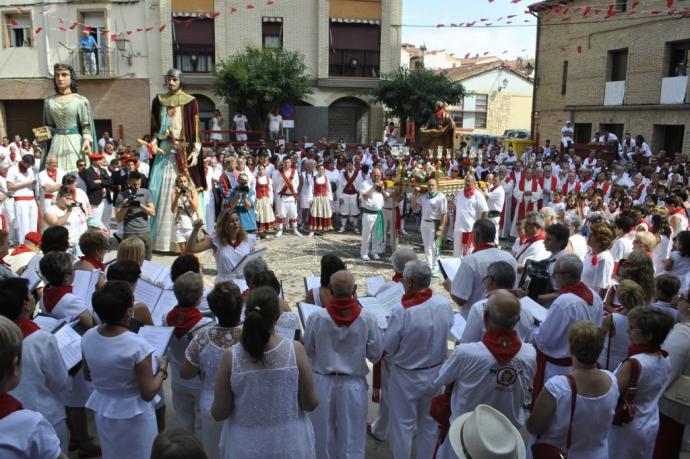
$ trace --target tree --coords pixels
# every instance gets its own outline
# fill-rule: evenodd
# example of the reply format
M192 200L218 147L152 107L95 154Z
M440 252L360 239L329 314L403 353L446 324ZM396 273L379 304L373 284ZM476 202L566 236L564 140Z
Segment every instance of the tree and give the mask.
M255 112L263 122L270 111L283 103L293 103L312 93L302 54L291 52L279 48L263 49L247 47L244 51L223 61L217 66L214 87L215 93L235 108Z
M384 105L401 121L401 133L405 135L405 122L408 118L414 121L418 127L425 123L437 109L439 103L446 105L458 105L464 95L464 89L461 83L448 80L444 73L425 68L411 70L401 67L396 71L387 75L380 81L370 94L376 102Z

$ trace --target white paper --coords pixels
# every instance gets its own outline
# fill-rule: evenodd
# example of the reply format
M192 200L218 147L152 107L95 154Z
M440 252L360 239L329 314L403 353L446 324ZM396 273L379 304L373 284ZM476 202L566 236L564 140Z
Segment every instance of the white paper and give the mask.
M177 304L177 300L174 294L173 290L164 289L162 293L155 306L151 314L154 325L165 325L165 319L168 314Z
M373 296L377 295L386 282L383 276L375 276L371 277L367 277L365 280L369 296Z
M307 303L299 302L297 305L300 319L302 323L302 327L305 328L309 317L313 312L324 308L319 306Z
M604 101L603 105L607 106L618 105L623 105L624 98L625 94L625 79L620 81L610 81L606 82L605 87Z
M144 325L140 329L138 333L139 336L150 344L153 348L152 365L153 373L156 374L158 367L158 362L156 357L162 357L167 351L172 335L174 331L174 327L160 327Z
M450 331L453 336L458 340L462 339L462 335L466 326L466 321L459 312L454 315L454 322L452 327Z
M37 315L32 321L41 328L40 329L50 333L58 327L64 321L56 318L44 315Z
M99 270L88 271L78 270L74 270L74 277L72 285L73 289L72 293L76 296L84 300L85 304L91 305L92 301L92 296L95 291L100 274Z
M439 259L438 262L442 268L442 272L446 275L448 280L453 281L459 269L462 260L458 257L449 258Z
M61 355L66 367L68 370L74 367L82 360L81 339L81 336L70 326L66 324L54 333Z
M399 304L404 294L404 288L401 283L395 283L390 286L384 289L377 294L376 297L380 302L390 310L391 309L398 304Z
M21 277L29 281L29 289L35 289L41 281L39 263L42 256L41 254L37 254L37 255L33 257L27 265L26 270L22 273Z
M142 303L147 305L150 311L153 311L163 291L162 288L144 279L139 279L134 294L135 303Z
M230 271L233 273L242 273L243 267L248 261L254 258L262 256L267 251L267 247L263 247L258 249L257 249L246 254L235 267Z
M384 331L387 327L391 309L384 304L376 297L359 297L357 299L362 307L371 313L376 317L378 327Z
M152 283L157 284L164 286L170 282L170 268L164 265L146 260L145 260L141 268L141 276Z
M520 299L521 307L530 312L534 318L540 322L543 322L546 318L548 310L533 300L529 297L526 296Z
M210 308L208 302L208 294L210 293L211 289L204 289L204 290L201 301L198 307L198 308L202 313L202 314L206 315L211 313Z
M314 289L315 288L320 288L320 277L304 277L305 287L305 295L310 290Z

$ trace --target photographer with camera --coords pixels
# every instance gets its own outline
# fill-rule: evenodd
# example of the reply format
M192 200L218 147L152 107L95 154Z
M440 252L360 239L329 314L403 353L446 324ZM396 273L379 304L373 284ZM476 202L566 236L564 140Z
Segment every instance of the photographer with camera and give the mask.
M142 179L143 178L141 173L135 171L128 174L127 189L119 193L116 204L116 219L118 223L124 223L124 239L135 237L139 238L145 243L146 253L145 259L150 260L152 256L152 248L151 229L149 223L149 217L156 215L155 209L150 191L141 187Z
M82 204L74 199L72 190L68 185L63 185L58 191L53 203L48 208L44 216L44 220L49 227L60 226L67 228L69 235L69 242L72 247L78 243L80 236L88 230L87 219L87 215Z
M185 175L181 174L176 178L172 199L172 211L175 216L175 241L179 248L181 254L186 254L186 242L192 232L194 221L198 220L197 213L199 205L199 200L198 195L195 189L189 187L189 178Z
M237 187L233 188L229 196L230 208L234 210L239 216L243 229L248 233L255 233L257 230L257 226L255 213L256 195L255 191L249 187L249 178L247 174L241 173L238 178L238 183Z

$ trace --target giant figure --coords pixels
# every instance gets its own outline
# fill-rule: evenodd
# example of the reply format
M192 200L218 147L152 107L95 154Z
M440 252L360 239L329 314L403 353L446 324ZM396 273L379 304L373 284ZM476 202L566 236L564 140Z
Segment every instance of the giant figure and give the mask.
M158 95L152 102L152 142L150 146L151 153L155 155L150 174L149 187L157 214L151 220L151 232L155 251L175 251L175 217L171 208L176 179L179 174L186 174L201 194L207 187L203 161L198 160L201 147L198 104L196 99L182 90L183 76L181 70L171 69L166 74L167 93Z
M45 99L43 112L44 124L50 131L51 135L50 148L46 150L42 162L44 163L47 156L51 155L56 157L58 161L58 167L68 172L77 172L77 160L85 160L87 154L91 153L95 132L91 107L88 99L78 93L77 79L74 69L69 65L57 63L53 66L54 74L53 80L56 94Z

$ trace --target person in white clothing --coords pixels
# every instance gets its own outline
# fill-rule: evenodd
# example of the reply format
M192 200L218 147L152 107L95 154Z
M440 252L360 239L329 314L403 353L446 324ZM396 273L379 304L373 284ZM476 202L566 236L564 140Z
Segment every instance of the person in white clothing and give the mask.
M504 261L508 263L516 270L516 260L507 252L500 249L494 243L496 231L494 224L489 219L480 219L473 225L472 235L476 243L473 253L463 258L462 262L454 279L446 279L443 285L450 295L454 302L460 306L463 317L467 318L471 306L485 296L485 285L483 280L486 275L489 265L498 261Z
M390 194L385 188L382 178L382 174L381 170L377 168L372 171L371 180L364 181L360 189L360 194L362 201L362 238L360 248L360 253L362 260L367 261L370 259L368 254L371 253L371 258L378 260L385 249L385 236L383 210L384 202Z
M297 226L298 221L297 200L299 197L299 188L300 178L298 173L292 167L292 162L289 158L285 158L282 163L282 167L273 173L272 182L275 199L275 215L278 223L276 237L282 236L286 220L293 229L296 236L301 236Z
M591 227L587 240L590 251L585 257L583 263L582 282L595 291L603 298L609 288L613 283L614 260L609 251L614 237L613 233L607 224L598 224Z
M310 209L314 196L314 181L316 174L315 170L316 162L313 160L308 159L303 162L303 169L299 175L299 184L298 188L299 196L299 205L301 212L301 218L303 229L308 228L310 220Z
M366 360L374 363L380 360L383 350L383 340L374 315L360 306L355 297L356 286L354 276L346 270L340 270L330 277L330 287L334 296L324 308L310 315L305 326L304 346L311 363L314 376L314 382L320 401L319 405L310 415L314 429L317 458L364 458L366 441L367 391L366 375L368 371Z
M232 123L232 129L235 133L236 141L240 142L247 141L247 132L250 128L248 120L241 110L237 110L233 118Z
M41 212L46 212L48 208L51 204L54 198L56 193L62 185L62 180L66 172L58 168L58 162L55 156L50 155L46 158L45 165L45 169L38 174L38 179L41 190L42 202Z
M278 139L282 132L283 126L283 118L276 107L272 112L267 115L267 123L268 139L270 142L274 142Z
M438 185L435 179L431 179L427 181L428 193L420 196L414 195L412 205L413 208L421 205L421 215L420 232L422 237L427 264L433 273L437 270L437 261L447 222L448 208L447 199L445 195L438 191Z
M507 290L495 290L484 306L483 320L487 330L479 342L459 344L442 367L433 384L438 387L452 384L451 395L451 411L450 422L466 413L473 411L480 404L489 405L505 415L518 430L522 427L524 420L523 405L530 388L536 365L536 352L532 346L523 343L514 328L520 319L520 303L517 297ZM454 459L458 457L452 450L449 439L445 438L436 457L443 459Z
M390 360L388 386L390 420L389 431L389 440L395 459L410 459L413 440L416 430L416 458L427 459L433 455L436 438L436 423L429 413L431 400L437 391L431 386L448 354L447 337L454 320L451 306L446 298L435 295L429 287L431 282L431 271L425 263L415 260L407 263L403 273L403 284L405 291L400 304L393 307L384 339L384 349Z
M566 120L566 124L561 129L561 146L569 149L573 142L574 130L571 126L571 122Z
M22 378L22 334L19 327L4 316L0 316L0 360L5 363L0 370L0 400L2 404L2 411L0 415L0 456L4 458L18 458L67 459L67 455L61 452L60 441L49 421L40 413L23 408L22 403L8 393L18 386Z
M679 233L688 229L688 217L682 199L676 195L666 198L666 205L669 212L668 221L672 231L671 239L674 239Z
M68 187L62 186L56 194L53 203L49 206L44 215L44 220L47 226L51 227L56 226L62 226L66 227L69 233L69 241L71 246L76 246L79 239L88 229L87 220L87 215L83 207L79 205L80 203L73 200L73 193Z
M17 240L20 244L24 242L25 235L30 232L38 230L37 180L37 176L33 168L36 159L31 155L24 155L19 163L10 167L6 176L8 190L14 194L14 215L16 220Z
M533 402L550 377L568 373L573 365L570 357L567 333L568 329L572 323L578 320L590 320L600 327L603 319L603 303L598 294L581 282L582 268L582 263L578 257L573 255L565 255L558 259L555 266L554 275L560 295L552 304L544 321L532 336L537 349L537 372L534 379Z
M352 161L348 159L345 170L340 175L336 194L339 205L339 210L341 218L341 224L339 232L345 232L349 220L356 234L359 232L357 228L357 220L360 213L359 198L359 192L364 181L361 172L355 170Z
M488 174L486 180L488 187L482 191L486 200L488 209L487 216L489 220L493 222L496 228L496 235L494 243L499 244L500 223L501 215L504 209L505 199L506 197L505 190L501 184L501 180L499 174Z
M531 212L537 210L537 204L542 198L542 190L538 180L534 175L534 170L530 167L526 167L519 181L515 185L512 195L516 202L515 214L513 218L513 222L510 235L517 238L517 226L518 222L525 218Z
M541 261L549 257L551 253L546 250L544 243L545 238L544 227L544 219L540 212L532 212L526 215L524 226L526 238L516 255L518 274L523 271L527 260Z
M457 193L454 209L455 214L453 255L457 257L463 257L470 253L473 245L472 236L472 228L476 221L487 218L488 214L488 207L484 195L476 188L476 180L473 175L465 177L464 189L462 193Z

